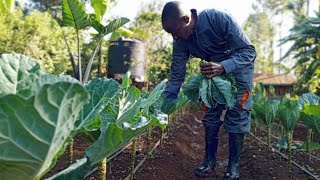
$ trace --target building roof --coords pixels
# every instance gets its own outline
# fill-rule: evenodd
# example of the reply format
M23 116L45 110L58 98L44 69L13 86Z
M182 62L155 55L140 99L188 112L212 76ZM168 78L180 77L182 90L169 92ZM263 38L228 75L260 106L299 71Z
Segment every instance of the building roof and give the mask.
M254 74L254 78L253 81L256 82L260 82L265 85L279 85L277 86L286 85L293 85L297 83L297 79L293 74L287 73L289 74L286 73L282 74Z

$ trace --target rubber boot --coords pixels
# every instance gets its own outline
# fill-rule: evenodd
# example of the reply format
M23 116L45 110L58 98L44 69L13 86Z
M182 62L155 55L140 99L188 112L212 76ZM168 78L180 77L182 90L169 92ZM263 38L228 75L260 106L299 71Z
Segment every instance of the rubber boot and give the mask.
M215 167L216 163L216 154L218 146L218 141L219 141L218 137L219 127L205 127L205 156L203 162L196 168L195 175L199 177L207 177L211 175Z
M243 149L244 141L244 134L240 133L229 133L229 160L228 164L224 178L226 180L239 180L239 179L240 171L239 173L240 165L240 156Z

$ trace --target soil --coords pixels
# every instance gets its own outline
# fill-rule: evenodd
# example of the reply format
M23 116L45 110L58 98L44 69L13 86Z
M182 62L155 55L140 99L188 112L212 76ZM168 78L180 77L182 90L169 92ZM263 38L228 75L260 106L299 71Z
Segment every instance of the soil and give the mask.
M140 180L171 180L216 179L223 179L224 171L227 165L228 159L228 133L224 132L223 127L221 127L219 135L220 139L217 156L218 163L213 174L208 178L197 178L194 174L194 170L202 161L204 153L204 133L201 121L204 114L202 111L194 111L174 121L170 122L169 129L163 143L156 148L151 157L147 159L135 174L133 179ZM305 173L299 168L293 165L289 169L288 163L285 159L273 150L257 140L254 136L248 134L245 138L245 145L244 150L241 156L240 173L241 179L250 180L264 180L268 179L291 180L308 180L314 178ZM130 173L129 169L131 159L130 155L131 151L129 147L107 164L107 180L118 180L126 178ZM307 155L304 153L294 151L292 160L296 161L314 174L320 175L320 160L314 159L310 162ZM147 141L144 135L138 139L137 148L136 165L147 155ZM77 136L75 142L75 149L74 156L78 159L83 157L84 149L90 145L83 137ZM46 177L60 171L68 166L68 152L66 152L58 161L55 167L48 173ZM305 141L307 132L306 127L302 125L298 125L294 134L294 140L299 141ZM161 130L156 127L153 131L152 146L160 139ZM265 136L265 132L258 129L256 136L266 142ZM98 180L97 170L85 180ZM312 153L319 158L320 154L319 150ZM320 137L315 136L315 140L319 142ZM283 150L282 153L287 154Z

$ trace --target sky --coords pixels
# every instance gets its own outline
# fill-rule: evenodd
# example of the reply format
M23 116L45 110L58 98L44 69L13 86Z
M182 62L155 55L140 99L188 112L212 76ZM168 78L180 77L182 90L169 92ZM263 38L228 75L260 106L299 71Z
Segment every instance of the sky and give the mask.
M251 4L255 1L253 0L181 0L181 2L184 2L186 6L191 8L195 8L200 11L201 10L208 8L213 8L221 10L224 10L232 14L234 17L238 22L238 23L242 24L248 16L250 12L252 12ZM113 16L120 16L127 17L132 20L136 15L140 8L141 10L141 5L151 0L118 0L118 4L111 10L108 12ZM161 0L163 3L168 2L168 0Z

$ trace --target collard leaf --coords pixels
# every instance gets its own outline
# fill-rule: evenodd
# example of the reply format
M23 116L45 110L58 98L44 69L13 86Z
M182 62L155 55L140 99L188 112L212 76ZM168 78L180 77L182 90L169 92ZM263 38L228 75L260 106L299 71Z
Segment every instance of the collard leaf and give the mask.
M310 105L319 105L320 101L320 97L312 93L304 93L306 94L302 94L299 98L299 108L300 110L303 109L303 108L305 104Z
M85 11L84 5L79 2L77 1L79 0L63 0L62 3L62 13L63 25L65 26L69 26L73 27L77 30L81 30L90 25L90 18L88 14Z
M237 90L233 84L224 77L222 76L215 76L217 77L213 77L212 80L218 92L220 92L224 99L224 103L221 104L227 104L227 107L231 107L230 108L234 106L236 102L236 94ZM220 99L221 96L217 95L212 97L219 103Z
M44 74L39 65L32 59L28 57L22 55L16 54L1 54L0 57L0 97L4 95L11 94L18 94L24 97L28 97L34 94L34 90L32 87L35 81L40 75Z
M73 164L67 168L51 177L45 180L58 180L75 179L84 179L85 175L87 174L91 167L91 163L89 162L88 158L85 157L85 158L78 160Z
M140 96L141 96L139 89L133 86L131 86L121 91L123 92L119 93L110 100L110 102L100 114L101 115L102 123L103 127L106 123L110 122L114 122L122 124L124 122L130 121L133 118L139 113L141 106L141 100Z
M276 101L268 100L258 103L254 103L254 109L253 109L255 113L254 113L256 118L257 118L262 121L264 125L270 125L273 123L278 110L278 105L280 104Z
M302 111L301 112L301 118L304 123L305 124L310 128L316 133L320 135L320 105L305 105Z
M91 120L96 117L98 113L102 111L110 100L112 98L118 93L119 93L120 89L119 85L115 80L111 79L99 78L95 78L88 83L84 85L85 88L90 95L90 99L89 103L85 105L82 114L80 121L80 123L77 127L77 129L81 129L85 126L89 126L89 124L92 124Z
M131 72L129 71L125 73L122 79L121 88L122 89L128 88L131 84L132 82L130 78L131 74Z
M286 131L287 132L289 132L293 130L300 116L300 112L298 106L298 101L294 100L290 100L286 98L284 98L279 106L277 116L280 120Z
M40 91L36 95L26 99L16 95L8 95L0 98L0 177L4 179L16 179L31 180L39 178L50 168L58 153L64 145L72 130L80 112L84 105L88 100L88 95L84 88L80 85L66 82L61 82L43 86Z
M142 108L147 108L149 107L158 101L165 88L165 84L167 80L164 80L156 86L148 95L147 98L142 101Z
M183 88L183 94L187 96L190 101L194 102L198 101L200 96L199 95L199 89L202 77L201 77L202 75L200 74L194 75L196 76L191 77L187 83L183 85L182 90Z
M86 154L92 164L93 165L99 162L106 157L108 157L126 145L135 137L139 135L148 128L153 125L157 125L162 126L163 124L155 118L149 120L142 116L136 123L125 129L120 127L117 123L111 122L107 123L105 127L101 130L101 134L98 140L93 143L86 151Z

